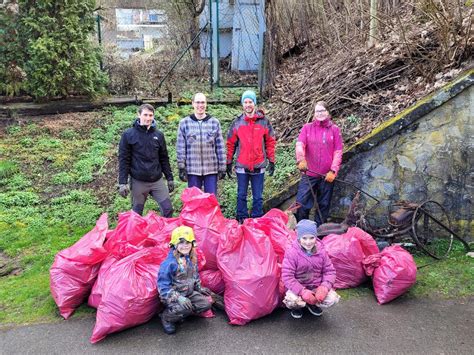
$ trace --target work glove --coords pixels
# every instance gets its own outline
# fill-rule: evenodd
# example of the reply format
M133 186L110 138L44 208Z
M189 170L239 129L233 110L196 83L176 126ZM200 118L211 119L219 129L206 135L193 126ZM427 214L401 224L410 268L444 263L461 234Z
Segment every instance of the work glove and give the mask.
M169 193L172 193L173 192L175 188L174 181L172 180L168 180L168 187Z
M323 302L326 297L327 297L329 290L326 286L319 285L321 286L318 286L314 293L317 303L319 303Z
M334 172L332 171L330 171L326 174L325 181L331 183L335 180L336 176Z
M297 164L297 168L302 172L306 172L308 169L307 165L307 161L306 160L302 160Z
M232 179L233 178L232 171L232 163L228 163L230 164L227 164L226 169L226 173L228 177L228 178Z
M123 198L127 197L130 191L129 186L128 184L119 184L119 192L120 196L125 197Z
M307 289L303 289L303 290L301 293L301 298L307 303L311 305L313 305L317 303L314 293Z
M184 168L180 168L179 171L179 179L184 182L187 182L188 181L186 169Z
M275 163L271 162L270 161L267 169L268 173L268 176L272 176L274 175L275 167Z
M209 289L205 287L200 287L198 291L199 292L205 296L210 296L212 295L212 291Z
M224 171L219 171L218 174L218 178L219 180L223 180L226 176L226 172Z
M190 299L186 297L180 295L177 300L178 303L184 308L190 310L192 310L192 303Z

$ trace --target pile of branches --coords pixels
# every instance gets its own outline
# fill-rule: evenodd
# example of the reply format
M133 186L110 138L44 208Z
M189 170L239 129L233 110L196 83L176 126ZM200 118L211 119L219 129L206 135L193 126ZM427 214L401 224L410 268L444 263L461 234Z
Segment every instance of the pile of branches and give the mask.
M321 100L327 101L337 124L341 127L346 144L350 144L368 133L382 122L410 106L418 99L437 89L472 65L472 56L474 45L471 10L460 14L456 22L446 20L444 24L435 16L421 22L414 15L410 19L411 26L402 23L400 13L391 23L387 21L384 27L392 30L385 34L385 38L379 38L378 44L369 48L357 41L350 46L347 44L331 52L314 45L305 47L301 54L286 60L280 67L274 81L273 94L268 108L277 128L277 135L281 141L290 141L294 139L304 123L311 121L315 102Z

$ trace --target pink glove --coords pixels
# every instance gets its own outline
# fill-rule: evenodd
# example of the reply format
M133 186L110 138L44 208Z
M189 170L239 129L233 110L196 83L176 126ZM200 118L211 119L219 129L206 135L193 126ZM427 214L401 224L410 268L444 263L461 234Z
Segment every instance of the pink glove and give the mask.
M320 285L322 286L318 286L315 292L315 298L317 302L318 303L319 303L323 302L326 297L327 297L329 290L327 287Z
M301 293L301 298L307 303L311 305L317 304L316 303L317 301L315 296L314 293L307 289L303 289L303 290Z

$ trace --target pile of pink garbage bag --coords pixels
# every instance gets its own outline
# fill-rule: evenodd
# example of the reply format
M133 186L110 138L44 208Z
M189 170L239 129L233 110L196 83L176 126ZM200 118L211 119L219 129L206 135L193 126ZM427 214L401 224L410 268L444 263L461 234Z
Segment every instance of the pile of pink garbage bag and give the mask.
M164 218L151 211L144 218L131 211L120 214L116 228L108 230L107 214L102 215L93 229L72 246L58 253L50 270L50 289L61 315L66 319L87 299L90 306L97 309L96 322L90 341L94 344L112 333L147 322L163 308L159 300L156 281L160 264L167 257L172 229L184 224L192 227L196 237L199 267L202 284L216 293L224 295L225 309L231 324L240 325L269 314L281 304L285 290L280 278L282 262L285 252L296 238L295 232L287 228L288 214L274 208L260 218L248 219L240 226L236 220L224 218L215 195L204 193L196 188L184 189L182 196L183 208L178 218ZM416 265L410 254L398 246L389 247L379 253L374 238L354 226L343 235L330 235L322 239L337 271L336 288L355 287L366 281L368 276L372 277L376 297L380 304L388 302L406 292L416 281Z

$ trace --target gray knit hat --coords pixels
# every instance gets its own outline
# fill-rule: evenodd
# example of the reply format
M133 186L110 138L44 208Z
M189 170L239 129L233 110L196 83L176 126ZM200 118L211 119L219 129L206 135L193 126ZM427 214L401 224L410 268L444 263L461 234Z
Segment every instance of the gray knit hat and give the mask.
M298 241L304 235L312 235L316 237L317 237L317 227L316 223L312 221L307 219L302 219L304 220L299 221L297 225L296 226Z

